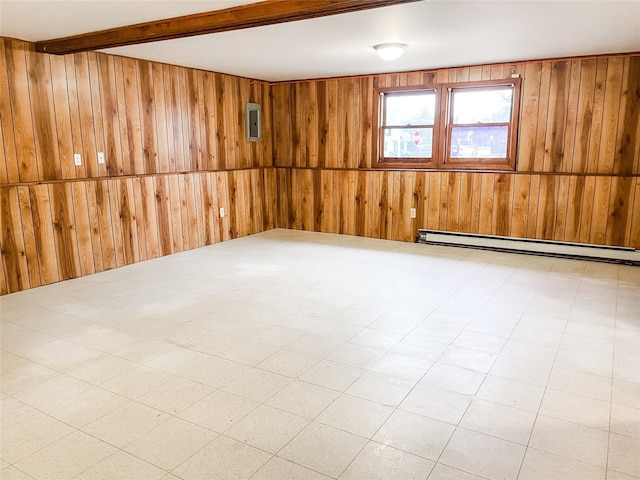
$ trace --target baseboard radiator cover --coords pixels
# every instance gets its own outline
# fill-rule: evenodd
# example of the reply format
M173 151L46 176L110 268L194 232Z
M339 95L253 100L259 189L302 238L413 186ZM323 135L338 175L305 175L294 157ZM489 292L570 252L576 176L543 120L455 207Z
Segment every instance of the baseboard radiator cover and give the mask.
M463 233L424 229L419 229L415 242L433 245L464 247L502 252L585 260L640 266L640 251L633 248L623 247L602 246L598 245L522 238Z

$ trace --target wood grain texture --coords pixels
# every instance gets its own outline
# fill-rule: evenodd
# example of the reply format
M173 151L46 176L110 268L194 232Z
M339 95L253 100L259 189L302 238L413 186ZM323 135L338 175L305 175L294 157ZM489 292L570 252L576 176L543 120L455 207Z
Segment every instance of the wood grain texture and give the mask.
M37 42L37 51L58 54L63 54L150 42L264 26L316 18L414 2L419 0L267 0L260 2L247 4L223 9L108 29L66 37Z
M81 53L60 57L34 52L32 44L15 40L0 38L0 167L0 184L113 176L258 167L272 165L271 86L265 82L97 53ZM250 101L263 105L263 142L251 143L245 140L244 105ZM82 165L74 166L73 153L82 154ZM97 152L104 152L106 164L98 164Z
M277 215L271 193L277 186L275 170L254 169L227 172L180 174L126 178L83 180L26 186L0 187L0 213L2 220L2 270L5 293L11 293L46 284L90 274L218 242L238 236L264 231L277 221ZM219 206L225 207L224 219L219 216ZM312 179L310 170L305 178ZM317 178L324 176L317 170ZM317 229L323 230L321 222Z
M640 55L533 62L276 84L95 53L52 57L34 52L31 44L0 38L0 195L2 220L0 294L36 287L278 227L411 241L419 228L640 247ZM516 72L522 76L521 119L516 173L371 170L374 86L432 85L441 82L504 78ZM244 103L249 101L263 104L263 142L254 145L244 141ZM73 153L82 153L83 165L73 166ZM106 152L106 165L97 164L97 151ZM416 208L416 220L410 218L409 209Z
M286 210L278 209L278 227L314 231L346 233L375 238L408 241L414 241L418 228L440 229L470 233L575 242L639 247L634 241L638 215L635 211L637 177L619 177L568 175L536 175L497 173L373 171L296 169L276 169L277 190L289 192L295 199L288 206L296 209L295 215L287 215ZM416 208L416 222L411 221L409 208ZM328 172L332 172L331 187L328 183Z

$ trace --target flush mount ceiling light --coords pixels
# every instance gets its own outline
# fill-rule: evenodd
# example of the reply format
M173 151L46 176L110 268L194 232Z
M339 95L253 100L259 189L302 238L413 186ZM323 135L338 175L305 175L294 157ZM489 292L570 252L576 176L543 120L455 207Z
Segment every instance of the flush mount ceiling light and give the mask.
M376 52L381 59L385 60L390 61L398 59L404 52L408 45L401 43L386 43L384 44L380 44L373 47Z

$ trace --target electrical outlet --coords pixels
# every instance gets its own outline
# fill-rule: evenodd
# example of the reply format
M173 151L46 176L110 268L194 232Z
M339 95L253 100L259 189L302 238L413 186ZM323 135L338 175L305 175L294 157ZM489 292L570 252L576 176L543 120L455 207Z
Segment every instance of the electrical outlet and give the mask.
M415 208L411 208L410 211L410 218L412 218L412 219L416 218L416 210Z
M74 154L74 162L75 166L79 166L83 164L82 163L81 154Z
M220 216L221 218L225 216L225 211L223 207L221 207L220 210Z
M105 162L105 156L104 152L98 152L97 156L98 164L104 164Z

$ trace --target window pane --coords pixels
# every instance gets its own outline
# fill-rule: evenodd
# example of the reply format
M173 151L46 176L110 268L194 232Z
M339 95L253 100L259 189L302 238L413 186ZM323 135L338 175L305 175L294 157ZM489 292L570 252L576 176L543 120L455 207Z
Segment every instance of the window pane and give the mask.
M395 94L386 96L385 125L392 126L427 125L433 125L435 116L435 92L426 92L422 93L415 93Z
M452 127L450 153L451 158L506 158L506 152L509 126L479 126L477 127Z
M466 89L457 91L453 90L453 123L459 124L482 123L505 123L510 122L513 90L510 86L505 88L485 90L479 89Z
M384 136L384 157L389 158L432 158L433 134L433 128L411 129L407 128L405 129L385 129Z

